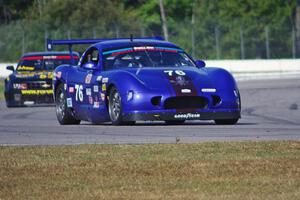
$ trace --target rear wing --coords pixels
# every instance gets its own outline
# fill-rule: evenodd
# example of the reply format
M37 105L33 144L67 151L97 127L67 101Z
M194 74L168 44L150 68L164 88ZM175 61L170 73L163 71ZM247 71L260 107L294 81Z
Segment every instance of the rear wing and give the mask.
M48 51L52 51L53 50L53 46L58 45L66 45L68 46L71 58L71 63L74 64L73 52L72 47L74 45L93 44L105 41L116 40L129 39L132 41L135 39L145 39L162 40L160 41L164 40L164 38L159 36L153 37L135 38L133 38L132 36L129 38L119 38L97 39L75 39L61 40L57 40L47 39L47 49Z

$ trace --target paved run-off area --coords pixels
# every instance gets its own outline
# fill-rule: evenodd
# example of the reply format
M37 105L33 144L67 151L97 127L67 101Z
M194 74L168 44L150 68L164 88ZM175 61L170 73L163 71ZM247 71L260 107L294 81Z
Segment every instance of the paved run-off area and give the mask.
M183 125L173 126L168 126L161 122L138 122L136 126L113 126L108 123L103 125L92 125L86 122L79 125L65 126L59 125L56 119L54 107L8 108L7 109L3 100L0 104L0 144L5 145L26 145L35 144L39 145L52 144L115 143L176 143L174 142L184 143L208 141L249 140L300 140L300 79L280 79L276 80L256 80L239 82L239 86L242 97L242 118L237 125L215 125L213 121L194 121L188 122Z

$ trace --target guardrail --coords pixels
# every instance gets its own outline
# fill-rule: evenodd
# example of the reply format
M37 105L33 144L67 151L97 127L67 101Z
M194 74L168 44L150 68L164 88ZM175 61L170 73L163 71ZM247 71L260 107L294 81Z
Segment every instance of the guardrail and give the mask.
M257 59L253 60L208 60L204 62L206 62L206 66L211 67L220 67L225 69L229 71L234 75L236 79L240 80L253 79L266 79L273 78L296 77L300 77L300 59L272 59L266 60ZM4 78L8 76L12 71L6 70L6 66L11 65L17 66L17 63L0 63L0 77Z

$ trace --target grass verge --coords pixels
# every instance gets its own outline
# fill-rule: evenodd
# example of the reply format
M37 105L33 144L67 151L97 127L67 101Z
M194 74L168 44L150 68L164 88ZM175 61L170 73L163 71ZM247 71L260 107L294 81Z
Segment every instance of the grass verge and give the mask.
M1 79L0 77L0 100L4 99L4 79Z
M0 199L273 199L299 199L300 195L300 142L292 141L276 141L272 142L216 142L195 144L139 145L95 145L61 146L9 147L0 147Z

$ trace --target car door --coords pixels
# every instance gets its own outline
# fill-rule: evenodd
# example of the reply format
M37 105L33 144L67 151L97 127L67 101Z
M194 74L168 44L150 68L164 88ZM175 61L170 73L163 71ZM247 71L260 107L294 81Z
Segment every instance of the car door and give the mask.
M73 107L77 116L83 120L89 120L89 111L93 105L94 102L92 96L92 80L94 76L94 72L98 67L98 59L94 55L98 55L98 48L92 47L86 51L77 66L72 72L68 74L68 78L69 82L67 83L68 87L68 92L71 96L73 101ZM93 66L91 65L85 65L88 63L94 63L94 68L89 68L86 66Z
M89 91L88 99L89 98L87 109L88 107L88 114L87 112L88 120L93 122L96 123L100 123L109 120L109 116L107 110L106 103L105 105L106 91L108 82L108 78L107 73L102 71L100 51L93 51L91 55L91 60L96 63L97 63L97 68L92 71L92 75L91 80L89 85L86 86Z

